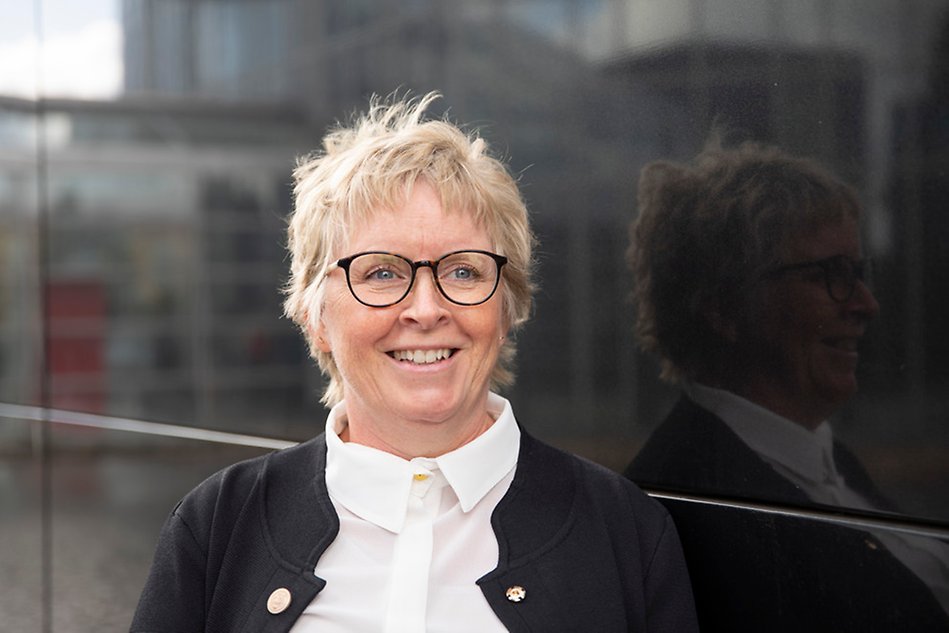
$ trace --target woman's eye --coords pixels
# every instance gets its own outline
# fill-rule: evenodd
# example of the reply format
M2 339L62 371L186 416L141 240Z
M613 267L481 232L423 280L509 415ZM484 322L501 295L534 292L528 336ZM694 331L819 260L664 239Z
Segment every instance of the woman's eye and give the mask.
M397 279L397 274L392 269L377 269L371 272L365 277L370 281L391 281Z
M453 281L470 281L478 279L479 275L476 268L458 265L453 267L449 270L447 272L446 278Z
M854 268L846 263L841 261L842 262L836 262L828 267L828 272L832 277L843 278L847 278L853 276Z

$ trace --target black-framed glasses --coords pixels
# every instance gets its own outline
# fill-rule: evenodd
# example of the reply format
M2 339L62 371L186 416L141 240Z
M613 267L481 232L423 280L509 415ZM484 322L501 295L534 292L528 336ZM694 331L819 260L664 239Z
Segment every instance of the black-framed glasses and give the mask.
M855 260L845 255L838 255L822 259L798 262L779 266L766 273L766 277L778 277L790 272L815 268L820 269L825 282L828 294L834 301L842 303L849 301L854 293L857 281L869 283L871 271L871 262L867 259Z
M340 259L335 263L345 271L348 286L356 301L370 307L389 307L403 300L411 291L419 268L427 267L432 270L436 287L447 300L458 305L473 306L486 302L493 296L499 284L501 268L509 261L504 256L481 250L461 250L446 254L436 260L425 260L413 261L401 255L380 251L364 252Z

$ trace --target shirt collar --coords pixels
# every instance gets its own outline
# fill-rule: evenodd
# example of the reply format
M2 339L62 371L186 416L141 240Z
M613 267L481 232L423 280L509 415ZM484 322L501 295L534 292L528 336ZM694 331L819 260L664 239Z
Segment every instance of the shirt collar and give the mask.
M835 480L837 475L833 459L833 438L829 424L825 421L812 431L767 409L731 392L691 382L686 388L686 393L694 402L717 416L749 446L768 462L776 463L805 479L817 483Z
M326 460L326 483L332 498L357 516L392 532L400 533L404 521L413 479L416 474L423 474L445 480L459 500L463 511L468 512L515 467L520 443L520 432L509 402L497 394L488 393L488 414L496 420L486 431L470 442L446 454L433 458L416 458L408 460L374 448L342 441L337 434L345 427L345 402L338 403L329 413L326 424L327 455Z

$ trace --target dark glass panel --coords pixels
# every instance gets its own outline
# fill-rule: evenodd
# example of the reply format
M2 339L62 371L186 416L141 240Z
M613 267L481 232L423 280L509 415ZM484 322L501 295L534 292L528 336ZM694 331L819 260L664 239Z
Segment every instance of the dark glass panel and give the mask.
M44 607L44 533L43 514L44 482L41 461L40 428L29 421L0 414L0 540L4 544L0 549L0 574L3 578L4 591L0 591L0 621L11 630L30 632L42 631ZM8 405L0 405L0 411L7 411Z
M160 526L182 496L210 474L231 463L265 453L267 449L237 446L88 427L54 424L51 449L52 539L52 630L94 631L127 629L148 571ZM26 556L30 550L24 549L18 556Z
M283 219L290 208L289 181L294 157L315 148L326 128L364 103L371 92L443 90L436 111L478 128L518 174L541 242L536 316L519 336L518 383L509 393L520 421L535 434L621 470L675 405L679 389L659 382L657 360L634 349L630 278L624 260L628 222L636 216L636 175L649 160L687 160L698 152L713 125L814 159L857 188L862 207L864 251L876 261L874 292L882 308L861 344L860 389L832 418L833 431L900 517L944 526L949 517L949 415L946 317L949 144L949 15L942 0L887 0L806 2L723 0L519 0L478 2L137 0L82 3L53 0L4 4L0 14L0 403L38 405L302 440L321 429L325 414L317 399L322 382L295 328L281 317L279 288L286 275ZM104 481L127 473L125 445L92 433L57 444L57 488L54 569L65 574L83 526L112 522L111 502L94 502L70 532L75 501L95 498ZM760 478L757 487L681 486L667 477L649 483L695 493L812 506L807 499L790 500L775 479ZM27 453L14 451L4 494L38 487L40 441ZM144 512L136 543L116 537L138 562L152 543ZM42 594L41 571L19 561L28 603ZM40 522L36 508L10 501L12 524ZM36 423L2 422L19 444ZM194 483L189 477L161 495L165 502ZM72 617L79 607L69 597L55 617ZM706 520L680 513L686 533ZM837 505L858 515L871 512L845 501ZM838 541L823 533L819 551ZM147 518L156 530L163 508ZM694 434L700 456L711 450ZM39 558L32 540L23 549Z
M758 508L735 507L671 498L662 500L676 522L688 564L702 630L724 631L829 632L914 630L936 633L949 627L945 578L938 569L949 557L949 542L944 533L893 523L851 523L831 515L796 516Z

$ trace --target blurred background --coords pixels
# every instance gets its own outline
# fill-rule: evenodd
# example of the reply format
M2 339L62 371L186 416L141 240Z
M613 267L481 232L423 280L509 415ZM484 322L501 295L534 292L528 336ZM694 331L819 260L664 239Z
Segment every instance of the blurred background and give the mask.
M326 128L364 106L371 93L442 91L437 111L479 130L518 173L540 241L540 288L534 317L519 337L518 382L508 394L522 424L539 437L621 471L678 394L658 381L656 361L636 351L625 252L639 169L650 159L690 159L715 125L820 161L858 189L865 208L865 251L874 261L874 290L882 308L862 349L861 392L834 422L835 431L854 449L884 491L900 502L906 520L937 527L949 524L949 129L949 8L943 0L89 0L22 0L0 4L0 544L0 623L9 631L127 631L161 523L180 495L226 463L311 437L322 430L321 379L295 329L281 316L279 288L287 273L284 234L294 158L317 147Z

